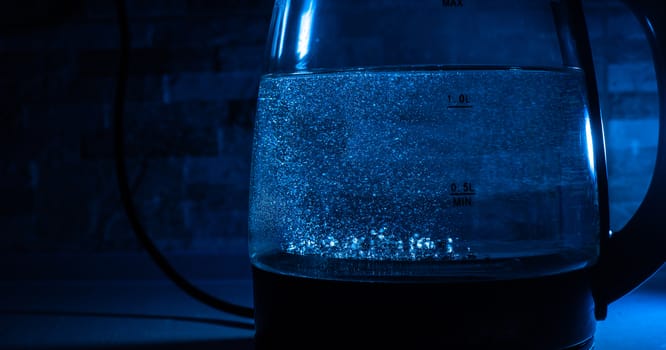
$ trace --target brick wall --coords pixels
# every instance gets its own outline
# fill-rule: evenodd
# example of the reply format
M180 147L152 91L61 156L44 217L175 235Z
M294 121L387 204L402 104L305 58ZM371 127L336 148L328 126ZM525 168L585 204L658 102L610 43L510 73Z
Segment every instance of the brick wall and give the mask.
M257 85L273 1L156 1L127 1L132 39L126 114L126 142L128 169L136 203L146 228L164 250L215 250L217 246L245 239L250 146ZM0 31L0 83L3 116L0 127L0 194L0 250L21 251L82 251L135 250L139 248L120 205L112 157L112 105L118 58L118 31L114 1L34 1L17 6L2 5Z
M169 251L214 251L228 245L244 251L247 226L247 197L253 114L272 2L268 0L144 0L127 2L132 36L126 122L127 157L134 197L146 228L162 249ZM53 0L26 0L13 5L0 4L0 233L0 251L27 252L62 252L133 251L139 249L119 202L112 156L112 105L118 57L118 32L113 1ZM613 227L622 226L638 204L650 177L657 137L651 133L657 120L656 89L648 48L636 23L618 3L596 0L589 3L590 24L606 122L613 219Z

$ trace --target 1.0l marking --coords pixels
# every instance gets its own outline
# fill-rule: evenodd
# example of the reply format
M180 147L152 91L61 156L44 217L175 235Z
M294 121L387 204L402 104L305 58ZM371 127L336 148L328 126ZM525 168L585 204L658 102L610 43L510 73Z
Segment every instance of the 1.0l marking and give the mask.
M448 95L448 102L450 104L446 107L451 108L470 108L474 107L470 104L470 99L468 95L466 94L459 94L457 97L453 95Z

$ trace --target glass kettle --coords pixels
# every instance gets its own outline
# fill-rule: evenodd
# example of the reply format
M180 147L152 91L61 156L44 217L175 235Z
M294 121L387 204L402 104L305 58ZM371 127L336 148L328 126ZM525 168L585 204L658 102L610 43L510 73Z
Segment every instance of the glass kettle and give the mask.
M576 0L519 0L504 2L485 0L372 1L328 0L277 0L273 11L265 72L260 83L254 137L250 193L249 244L253 273L257 346L293 346L314 339L339 344L393 345L404 340L411 345L440 345L455 348L499 346L539 349L592 349L595 320L604 319L607 305L640 284L661 266L666 255L666 235L657 225L666 197L665 123L663 17L654 14L659 2L626 2L644 25L653 50L661 101L659 142L655 173L643 204L623 231L610 232L604 137L595 76L582 4Z

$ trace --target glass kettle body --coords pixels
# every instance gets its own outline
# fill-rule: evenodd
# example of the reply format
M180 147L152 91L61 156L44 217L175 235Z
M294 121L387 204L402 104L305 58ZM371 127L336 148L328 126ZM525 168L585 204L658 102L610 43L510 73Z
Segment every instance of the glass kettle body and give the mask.
M544 349L591 348L594 269L606 260L603 248L609 236L603 132L582 6L578 1L425 1L397 0L377 2L297 0L279 0L275 4L270 31L266 72L260 83L253 150L249 226L249 245L254 274L258 337L275 339L300 330L310 334L337 327L324 321L335 313L353 316L362 312L364 321L338 326L354 331L366 324L383 324L381 334L399 333L428 335L431 323L450 330L422 338L449 344L529 344ZM320 323L315 327L302 323L278 328L273 313L280 309ZM526 337L533 319L553 317L574 330L544 329ZM535 307L524 300L533 292L550 299L552 305ZM418 326L400 326L416 318L426 320ZM423 312L412 298L432 306ZM487 319L475 326L473 318ZM458 320L441 321L442 315ZM388 304L395 314L387 316ZM501 323L514 325L502 330ZM496 316L514 312L516 316Z
M598 255L599 215L591 129L583 74L577 69L554 70L507 67L466 67L462 68L410 67L395 69L363 69L266 77L262 80L258 111L251 223L257 265L315 278L362 279L474 276L481 278L518 278L559 273L594 264Z
M275 70L261 79L254 146L250 222L252 256L255 263L267 269L309 277L342 279L443 278L451 276L474 276L480 278L522 278L563 272L592 265L598 256L599 216L592 125L583 71L561 50L556 22L544 23L554 10L540 2L511 3L517 8L469 2L459 8L436 2L395 2L369 13L389 23L405 16L425 23L381 28L371 16L326 32L325 24L314 22L317 13L337 12L349 5L344 2L291 2L284 3L305 8L299 20L302 31L274 39ZM332 44L302 43L304 36L321 33L320 41L335 40L354 25L356 30L382 41L382 45L400 45L416 41L428 46L428 52L389 47L399 53L366 64L365 57L341 64L334 61L344 49ZM490 16L506 22L495 25L507 29L520 7L519 17L531 20L522 27L534 39L521 45L510 43L525 36L524 31L480 28L467 18ZM299 41L294 72L280 72L280 42ZM463 47L487 42L500 43L499 47L483 47L483 52ZM426 34L408 31L430 28ZM513 53L513 45L526 52ZM322 52L333 46L336 52Z

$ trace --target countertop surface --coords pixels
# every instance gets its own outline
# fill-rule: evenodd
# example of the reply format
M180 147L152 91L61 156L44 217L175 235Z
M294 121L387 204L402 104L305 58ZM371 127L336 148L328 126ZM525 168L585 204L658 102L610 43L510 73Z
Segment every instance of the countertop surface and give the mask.
M222 349L254 349L252 321L223 313L204 305L183 292L169 280L24 280L0 280L0 348L5 349ZM596 350L642 349L666 349L666 268L659 272L639 288L610 305L607 319L597 323ZM226 281L196 280L192 282L211 294L237 304L252 306L252 285L250 279L235 279Z

